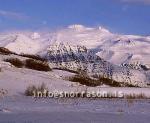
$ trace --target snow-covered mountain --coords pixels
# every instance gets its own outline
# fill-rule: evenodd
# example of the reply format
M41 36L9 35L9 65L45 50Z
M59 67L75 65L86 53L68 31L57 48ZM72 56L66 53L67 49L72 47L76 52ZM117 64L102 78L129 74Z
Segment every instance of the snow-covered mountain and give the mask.
M120 65L124 63L132 63L134 64L138 62L142 64L150 66L149 52L150 50L150 38L148 37L137 36L129 35L124 35L114 34L108 31L108 30L101 27L97 28L88 28L81 26L72 26L70 27L57 32L55 38L56 42L69 42L70 44L79 45L87 47L87 49L90 49L95 50L95 53L102 58L114 64L120 64Z
M122 86L127 86L125 85L132 86L141 86L139 87L147 86L147 83L148 85L150 79L148 77L146 73L146 70L142 69L136 69L124 66L122 66L116 65L102 59L98 56L92 50L88 50L86 47L77 45L76 46L67 44L61 44L63 43L59 44L51 45L48 49L47 55L45 56L48 60L50 63L51 68L55 68L66 69L74 71L81 71L89 76L93 78L93 77L97 79L100 77L108 78L108 79L122 83Z
M12 51L18 54L22 53L29 54L38 54L44 57L49 60L51 67L56 68L54 67L68 69L77 71L79 69L86 71L90 76L105 76L108 78L118 82L123 82L126 84L130 84L136 86L145 86L149 83L150 79L149 75L150 63L150 36L145 37L143 36L112 34L110 31L106 29L101 27L97 28L92 28L86 27L82 25L72 25L67 28L58 30L56 32L46 33L40 33L35 32L25 33L21 32L0 34L0 46L7 48Z
M62 43L73 45L85 46L86 48L91 50L92 49L97 55L106 60L112 63L117 65L128 64L141 64L150 67L150 58L149 60L150 55L149 50L150 52L150 38L149 36L145 37L143 36L127 35L114 34L110 32L110 31L106 29L101 27L97 28L92 28L86 27L82 25L72 25L67 28L58 30L58 31L51 33L40 33L42 34L35 32L33 33L31 32L27 34L22 32L18 33L13 33L1 34L0 37L0 46L3 46L15 52L20 53L25 53L34 54L41 53L45 52L47 48L51 45Z

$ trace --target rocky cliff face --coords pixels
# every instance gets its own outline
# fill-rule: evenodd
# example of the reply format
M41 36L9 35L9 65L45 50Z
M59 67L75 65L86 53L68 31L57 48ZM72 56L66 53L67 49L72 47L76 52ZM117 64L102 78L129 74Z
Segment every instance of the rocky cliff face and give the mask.
M85 46L73 45L66 44L60 43L61 44L57 43L59 44L52 45L47 49L47 53L45 57L47 58L49 62L51 67L54 68L65 69L74 71L78 72L82 72L81 71L88 75L88 76L96 78L102 77L110 79L119 82L117 83L122 83L123 86L128 85L126 84L133 86L141 86L139 87L147 86L147 84L149 81L146 76L144 72L145 71L142 71L129 68L131 67L122 66L118 66L104 60L99 57L100 56L95 55L95 51L93 50L88 50Z

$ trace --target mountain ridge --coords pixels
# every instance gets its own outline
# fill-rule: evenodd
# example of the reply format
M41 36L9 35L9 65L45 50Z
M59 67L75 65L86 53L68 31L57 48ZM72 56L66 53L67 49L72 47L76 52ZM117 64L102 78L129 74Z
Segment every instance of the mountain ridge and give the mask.
M67 28L62 29L52 33L45 33L41 34L37 32L25 33L1 34L0 37L0 46L7 48L12 51L18 54L28 54L39 55L49 61L49 65L53 68L67 69L70 70L77 71L79 70L86 71L87 75L91 77L96 76L106 77L115 81L122 82L127 84L131 84L135 86L145 87L148 82L149 84L149 78L150 58L149 60L150 55L149 50L150 52L150 38L148 37L129 35L124 35L114 34L110 32L110 31L106 29L101 27L97 28L92 28L86 27L82 25L72 25Z
M59 31L48 33L50 32L44 33L33 32L25 33L24 32L12 33L0 34L0 45L1 47L5 47L16 53L41 54L40 55L44 54L49 46L62 43L72 45L77 45L84 46L88 49L91 50L91 49L95 51L96 55L97 55L106 60L114 64L118 65L130 63L129 64L140 62L140 64L145 65L150 67L150 58L149 60L150 55L149 50L150 52L150 40L149 36L143 37L145 36L126 35L114 34L109 31L106 29L101 27L97 28L94 28L86 27L82 25L72 25L67 28L58 30Z

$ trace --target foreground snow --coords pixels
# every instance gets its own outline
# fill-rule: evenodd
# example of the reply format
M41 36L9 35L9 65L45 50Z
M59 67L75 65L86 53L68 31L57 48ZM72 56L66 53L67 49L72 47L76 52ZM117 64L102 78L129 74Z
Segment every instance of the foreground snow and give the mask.
M108 100L100 99L102 100L96 99L98 100L84 99L36 99L24 97L12 96L14 97L6 97L2 99L0 99L0 123L6 123L10 122L17 123L22 123L26 122L33 123L42 123L40 122L46 123L55 122L60 123L58 122L64 123L68 122L69 123L84 123L82 122L90 123L92 122L97 123L101 122L102 123L125 123L129 122L136 123L148 123L150 119L149 115L150 113L149 107L150 105L149 100L124 100L112 99Z

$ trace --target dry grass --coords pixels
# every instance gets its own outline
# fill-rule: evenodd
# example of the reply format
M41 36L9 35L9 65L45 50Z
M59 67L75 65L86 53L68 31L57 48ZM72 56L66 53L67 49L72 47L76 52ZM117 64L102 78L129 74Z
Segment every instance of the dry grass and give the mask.
M11 51L6 48L2 47L0 47L0 54L4 55L15 54L15 53Z
M24 61L19 60L21 59L15 58L10 58L3 60L6 62L12 63L11 64L18 68L26 67L27 68L40 71L51 71L51 69L48 64L47 62L36 60L31 59L27 59Z
M124 112L123 109L118 109L117 112L122 113Z
M86 76L76 75L72 77L69 77L69 81L76 82L78 82L83 85L90 86L94 87L97 86L101 85L100 81L95 80L88 77Z
M108 85L112 87L121 87L121 84L118 82L108 78L100 77L99 76L99 81L100 81L104 84Z
M48 64L49 63L41 61L30 59L26 59L25 64L26 69L27 68L36 70L41 71L51 71L51 69Z
M94 79L93 77L93 79L89 77L86 75L78 75L80 74L76 75L72 77L69 78L69 81L76 82L78 82L83 85L95 87L96 86L104 85L102 84L108 85L112 87L122 87L123 86L120 82L114 81L113 80L108 78L100 77L98 79Z
M10 59L6 59L3 61L8 62L15 66L16 67L21 68L25 65L24 64L20 59L16 58L8 58Z
M53 68L53 69L66 71L69 72L77 74L79 74L79 72L77 71L71 70L64 68Z
M124 98L129 99L144 99L149 98L143 93L139 93L141 94L129 94L124 96Z
M40 92L43 92L44 90L48 90L47 86L45 85L47 84L42 83L42 84L38 86L32 85L28 86L25 91L25 96L34 96L34 93L38 94L36 93Z
M0 97L2 97L8 94L8 90L4 89L0 89Z

